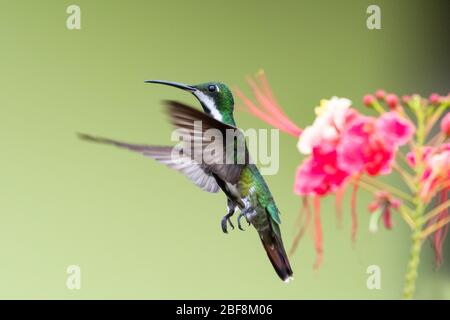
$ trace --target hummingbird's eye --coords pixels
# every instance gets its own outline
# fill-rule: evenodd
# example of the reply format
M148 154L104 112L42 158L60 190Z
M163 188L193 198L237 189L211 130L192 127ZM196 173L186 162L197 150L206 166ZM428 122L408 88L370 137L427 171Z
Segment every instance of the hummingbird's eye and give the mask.
M208 91L211 92L216 92L217 90L217 86L213 85L209 85L208 87Z

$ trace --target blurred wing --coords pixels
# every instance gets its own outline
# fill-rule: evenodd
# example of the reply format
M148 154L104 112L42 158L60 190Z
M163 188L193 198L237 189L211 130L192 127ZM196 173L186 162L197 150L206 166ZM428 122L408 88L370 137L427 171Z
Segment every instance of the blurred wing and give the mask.
M198 110L181 103L173 101L166 101L167 112L173 125L177 128L180 135L185 143L189 142L192 147L187 149L192 151L191 158L204 165L211 171L223 180L233 184L237 183L241 174L242 169L249 163L249 158L248 151L245 144L245 138L241 131L235 127L223 123ZM220 134L221 139L217 139L217 134Z
M173 147L169 146L157 146L130 144L110 139L83 134L79 134L79 137L84 140L100 143L113 145L140 153L182 173L189 178L192 182L203 190L212 193L217 193L220 189L211 171L207 167L196 162L188 156L184 155Z

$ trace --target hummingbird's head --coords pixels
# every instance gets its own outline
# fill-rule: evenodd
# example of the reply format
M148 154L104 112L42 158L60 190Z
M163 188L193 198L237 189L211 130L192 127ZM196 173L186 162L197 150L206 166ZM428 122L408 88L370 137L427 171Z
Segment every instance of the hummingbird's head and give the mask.
M233 96L231 91L225 84L217 82L209 82L205 83L191 86L196 89L192 92L200 102L205 112L211 115L217 119L219 115L232 114L234 109L234 101Z
M223 122L233 122L234 99L231 91L225 84L217 82L210 82L194 85L188 85L175 82L156 80L147 80L146 83L155 83L172 86L181 89L191 92L200 102L205 113L209 114L216 119Z

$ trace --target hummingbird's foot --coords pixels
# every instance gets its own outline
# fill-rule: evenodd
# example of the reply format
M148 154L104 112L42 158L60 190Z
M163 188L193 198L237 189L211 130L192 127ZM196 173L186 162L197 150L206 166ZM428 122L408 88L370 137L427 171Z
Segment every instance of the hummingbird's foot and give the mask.
M233 231L234 227L234 226L230 218L234 214L227 214L222 218L221 223L222 230L224 233L228 233L227 227L227 223L229 223Z
M227 223L229 223L232 229L233 230L234 230L234 226L231 220L231 218L235 212L235 210L236 206L230 201L228 199L228 213L222 218L221 223L222 230L224 233L228 233L227 227Z
M248 218L246 213L247 211L243 210L245 211L242 211L239 215L237 219L238 224L238 228L243 231L245 231L242 226L241 223L241 221L242 217L245 217L246 221L248 224L249 226L250 224L250 222Z

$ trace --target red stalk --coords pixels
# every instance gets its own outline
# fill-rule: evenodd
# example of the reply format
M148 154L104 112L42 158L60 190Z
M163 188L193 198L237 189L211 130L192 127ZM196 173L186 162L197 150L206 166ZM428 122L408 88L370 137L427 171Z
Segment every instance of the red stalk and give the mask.
M322 229L320 217L320 196L314 196L313 202L314 210L315 235L315 241L316 255L316 260L314 264L314 269L318 269L319 268L321 264L323 259L322 234Z
M434 233L433 238L433 245L435 253L435 261L437 268L442 264L443 256L442 250L444 241L448 232L449 226L448 224L443 227L439 229ZM438 203L437 205L439 205L447 200L447 195L448 191L447 189L440 192ZM433 223L437 223L448 216L448 209L441 211Z
M346 185L344 183L342 186L338 188L335 195L336 213L338 227L341 228L342 226L342 215L343 217L342 210L342 204L343 198L345 194L346 189Z
M310 212L308 197L306 196L302 198L302 204L303 210L305 214L305 219L304 223L299 229L292 243L289 253L290 256L294 254L297 249L299 242L302 238L308 227L311 219L311 210Z
M357 220L356 201L357 193L359 188L359 184L360 174L359 174L355 177L354 182L354 184L351 197L351 214L352 218L351 237L351 238L354 244L356 240L356 235L358 222Z

